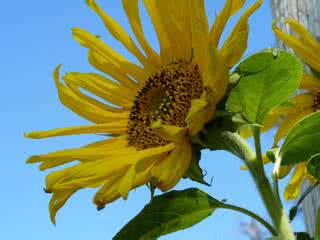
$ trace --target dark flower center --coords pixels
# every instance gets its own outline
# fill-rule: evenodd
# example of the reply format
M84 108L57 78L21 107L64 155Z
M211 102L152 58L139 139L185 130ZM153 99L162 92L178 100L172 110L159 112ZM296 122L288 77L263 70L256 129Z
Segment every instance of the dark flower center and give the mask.
M315 111L320 111L320 90L318 91L317 92L314 96L314 103L313 107Z
M134 105L131 109L127 129L129 145L134 146L138 149L146 149L146 148L159 146L167 144L167 141L152 132L151 125L154 121L160 120L163 124L181 127L186 127L186 123L185 120L190 109L192 100L200 97L203 92L203 84L198 66L195 64L180 60L161 68L160 71L151 76L145 83L145 85L138 93L134 101Z

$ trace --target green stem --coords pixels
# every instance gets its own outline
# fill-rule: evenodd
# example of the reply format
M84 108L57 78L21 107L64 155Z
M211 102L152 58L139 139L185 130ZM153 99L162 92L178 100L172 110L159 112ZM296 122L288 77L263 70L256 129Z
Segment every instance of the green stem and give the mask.
M227 147L224 149L233 153L243 159L247 166L256 184L258 190L266 208L273 222L275 228L279 236L281 236L283 240L296 240L294 235L288 218L285 212L274 193L269 181L266 176L264 169L262 158L261 148L260 141L260 131L255 130L254 133L255 145L257 154L255 154L245 140L237 134L228 132L221 134L221 139Z
M295 237L292 230L289 219L285 212L285 211L281 206L277 200L277 197L275 196L270 184L269 180L264 176L263 177L259 177L255 179L256 184L259 191L262 199L267 209L269 214L272 219L279 236L281 236L283 240L295 240Z
M256 214L246 209L236 206L228 204L224 204L223 208L243 213L251 217L260 223L267 228L272 235L277 235L277 231L265 220Z
M295 238L290 223L289 219L284 210L278 197L276 192L274 192L271 186L269 181L266 176L263 163L261 147L260 136L260 129L256 127L252 127L256 152L256 163L258 170L258 174L256 177L254 173L251 174L254 178L259 191L263 201L266 207L280 236L285 240L294 240Z
M204 146L214 150L225 150L230 152L242 159L243 159L253 178L263 201L273 222L274 227L280 237L284 240L295 240L295 237L291 228L289 220L286 214L278 200L267 178L264 169L260 141L260 130L254 128L254 135L256 151L256 155L244 139L238 134L226 131L216 132L216 128L207 130L210 131L203 136L201 144Z

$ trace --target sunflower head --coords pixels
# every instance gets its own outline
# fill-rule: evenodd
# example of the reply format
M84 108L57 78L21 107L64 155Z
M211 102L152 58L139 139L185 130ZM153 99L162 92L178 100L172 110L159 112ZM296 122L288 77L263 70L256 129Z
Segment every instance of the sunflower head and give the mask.
M59 77L59 66L53 73L61 102L72 111L93 123L92 125L33 132L25 135L30 138L42 138L67 135L96 133L109 134L113 137L86 146L33 156L28 159L28 163L41 163L40 169L44 170L77 161L74 165L49 173L46 179L46 190L53 195L49 205L52 222L54 222L56 213L74 193L83 188L99 188L94 198L94 202L100 210L104 205L121 197L126 198L131 189L150 183L164 192L175 186L188 170L192 155L190 138L198 133L204 125L214 118L215 108L226 92L230 69L239 61L247 46L249 16L262 4L262 0L258 1L246 10L221 48L218 48L222 32L229 19L243 7L245 0L228 0L212 26L209 28L203 0L143 0L144 5L151 19L159 41L160 50L159 54L151 47L145 36L139 14L139 0L122 0L123 6L133 32L140 46L132 39L130 35L93 0L87 0L88 6L101 18L109 33L125 47L141 63L138 65L129 61L104 43L100 38L80 28L73 28L73 38L89 50L89 63L102 73L83 73L71 72L63 76L61 81Z

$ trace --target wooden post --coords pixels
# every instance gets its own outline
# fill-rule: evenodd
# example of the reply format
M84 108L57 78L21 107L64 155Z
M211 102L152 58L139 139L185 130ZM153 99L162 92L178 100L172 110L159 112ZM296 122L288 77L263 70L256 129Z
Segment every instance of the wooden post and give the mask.
M274 18L277 20L277 24L285 31L291 33L289 27L283 24L285 18L292 18L299 21L301 23L320 40L320 0L270 0L273 14ZM306 228L307 232L313 236L315 227L317 209L320 207L320 187L318 187L307 197L303 203L303 209L305 221ZM277 47L288 49L282 42L277 40ZM308 182L303 183L302 192L309 186ZM320 61L320 54L319 59Z

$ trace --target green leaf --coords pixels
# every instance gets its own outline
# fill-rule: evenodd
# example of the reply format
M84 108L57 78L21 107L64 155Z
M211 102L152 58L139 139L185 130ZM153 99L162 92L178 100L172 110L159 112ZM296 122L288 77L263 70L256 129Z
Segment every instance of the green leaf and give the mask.
M279 155L282 159L282 165L285 165L307 161L319 154L320 152L319 144L320 140L320 112L316 112L309 115L299 121L289 132L280 150Z
M198 223L209 216L218 208L223 205L223 203L211 197L207 194L197 189L193 188L181 191L174 191L155 197L152 202L146 205L143 210L124 227L112 240L154 240L161 236L184 229L188 228Z
M320 181L320 155L317 155L313 157L312 158L308 163L307 165L308 173L313 176L313 177L319 181Z
M264 119L270 111L279 105L288 101L288 98L297 90L302 77L303 69L301 62L295 57L290 54L280 50L276 55L272 52L263 52L252 55L239 65L236 71L240 74L241 77L237 86L233 90L230 95L227 102L227 108L230 112L237 113L242 113L249 123L255 123L262 124Z
M189 168L185 174L185 176L183 177L187 178L191 179L191 180L205 185L210 186L204 179L205 175L204 177L203 171L200 166L199 163L201 159L201 145L197 144L192 144L192 157L191 162Z

